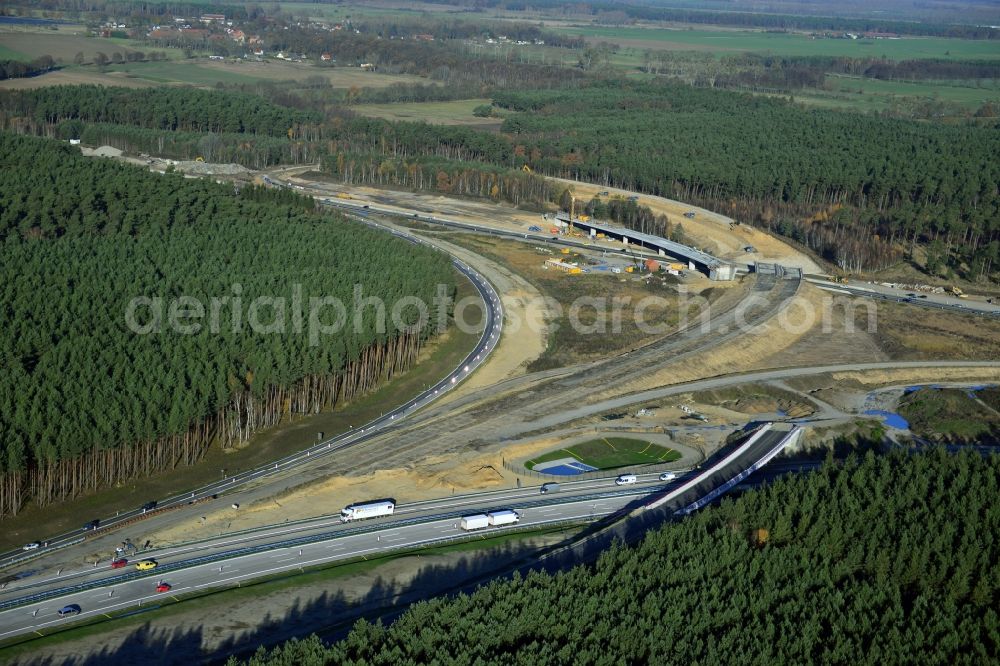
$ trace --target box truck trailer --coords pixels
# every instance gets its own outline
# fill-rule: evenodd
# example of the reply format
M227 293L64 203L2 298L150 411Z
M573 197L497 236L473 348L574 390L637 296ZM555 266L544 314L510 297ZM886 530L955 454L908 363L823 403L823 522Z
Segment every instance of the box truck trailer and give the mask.
M460 523L461 528L468 531L485 528L491 524L488 516L484 514L476 514L478 515L463 516Z
M519 521L519 516L514 510L501 510L487 514L490 526L501 526L515 524Z
M346 522L391 515L394 510L394 503L389 501L379 501L366 503L350 505L341 510L341 521Z

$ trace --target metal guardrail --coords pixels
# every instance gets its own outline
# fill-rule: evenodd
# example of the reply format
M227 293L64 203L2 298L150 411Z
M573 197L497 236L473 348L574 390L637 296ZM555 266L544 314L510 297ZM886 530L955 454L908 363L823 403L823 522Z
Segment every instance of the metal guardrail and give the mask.
M293 547L339 538L375 533L388 529L460 518L469 514L467 510L400 520L390 524L380 523L349 529L330 531L254 546L249 546L166 564L161 564L149 572L133 572L113 577L45 591L0 602L0 611L18 607L78 592L115 585L142 578L159 577L166 572L176 571L214 562L219 562L247 555ZM567 497L567 503L577 503L613 497L646 495L650 490L635 488L622 491L597 493L586 495ZM515 504L503 504L504 508L528 509L560 503L537 500Z
M5 563L4 566L7 566L28 561L45 554L67 547L78 544L86 540L85 537L80 537L69 542L57 544L43 549L39 549L18 558L13 559Z

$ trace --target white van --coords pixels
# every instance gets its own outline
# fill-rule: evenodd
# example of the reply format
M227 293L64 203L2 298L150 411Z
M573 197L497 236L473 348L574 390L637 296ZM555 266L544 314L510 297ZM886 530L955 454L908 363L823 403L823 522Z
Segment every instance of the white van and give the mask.
M615 482L618 486L633 484L637 483L637 476L634 474L624 474L617 477Z

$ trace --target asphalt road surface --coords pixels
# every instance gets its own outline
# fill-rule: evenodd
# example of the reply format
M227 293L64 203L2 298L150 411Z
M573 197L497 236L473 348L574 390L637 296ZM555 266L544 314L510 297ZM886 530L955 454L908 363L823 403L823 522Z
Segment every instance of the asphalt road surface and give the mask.
M339 560L445 542L471 536L460 527L460 516L502 509L515 509L520 516L519 527L539 527L559 523L589 521L628 509L638 509L652 497L670 513L682 508L753 467L789 434L771 430L724 450L702 467L669 482L660 482L656 475L642 475L634 485L618 486L613 478L564 483L559 492L541 495L537 487L512 489L404 505L391 517L345 524L329 517L294 526L282 526L239 536L230 534L205 545L143 553L142 560L156 560L157 568L139 573L130 562L126 569L81 569L34 581L26 580L2 593L0 603L0 639L69 622L58 615L58 610L74 603L82 610L75 618L156 605L160 597L231 584L245 580ZM489 527L473 532L488 537L510 527ZM170 585L169 591L156 591L161 582Z

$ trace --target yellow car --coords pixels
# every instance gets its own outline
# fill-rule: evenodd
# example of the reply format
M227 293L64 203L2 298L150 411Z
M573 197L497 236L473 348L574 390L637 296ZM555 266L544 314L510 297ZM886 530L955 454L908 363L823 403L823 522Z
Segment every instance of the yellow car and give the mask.
M138 562L135 566L137 570L142 571L150 570L156 568L159 564L154 560L145 560Z

